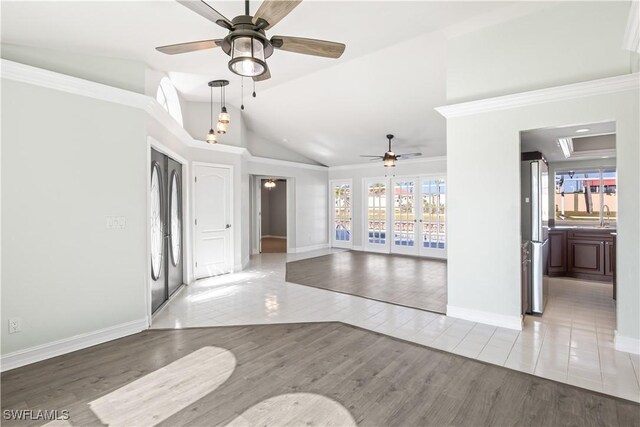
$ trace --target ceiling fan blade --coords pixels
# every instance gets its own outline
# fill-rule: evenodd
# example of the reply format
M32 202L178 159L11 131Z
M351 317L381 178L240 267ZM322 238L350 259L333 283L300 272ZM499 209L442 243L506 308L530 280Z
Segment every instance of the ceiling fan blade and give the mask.
M254 24L257 24L259 19L262 19L268 23L268 25L262 29L268 29L274 26L291 12L294 8L300 4L302 0L264 0L258 9L253 19Z
M346 47L345 44L334 42L321 40L296 37L282 36L274 36L271 40L273 47L282 50L303 54L332 58L339 58L343 53Z
M379 158L383 158L383 156L371 155L360 155L360 157L364 157Z
M406 158L417 157L422 156L422 153L418 152L414 152L416 153L408 153L400 154L395 157L399 158Z
M209 49L217 47L221 45L223 40L221 39L216 39L212 40L207 40L190 42L157 47L156 48L159 52L170 55L185 53L202 50Z
M203 0L175 0L179 3L193 11L198 14L224 28L228 29L232 29L232 23L223 15L209 5Z
M266 72L263 74L259 76L253 77L253 80L257 82L258 81L263 81L271 78L271 76L269 68L267 68Z

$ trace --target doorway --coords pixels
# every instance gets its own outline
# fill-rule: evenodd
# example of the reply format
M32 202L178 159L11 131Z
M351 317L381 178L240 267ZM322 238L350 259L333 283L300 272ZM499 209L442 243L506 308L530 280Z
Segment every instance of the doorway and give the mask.
M150 207L151 227L150 231L151 267L151 298L152 312L156 311L183 283L183 222L182 199L182 166L179 162L156 150L151 147Z
M365 208L364 217L365 250L370 252L392 253L446 259L446 187L445 178L441 176L417 176L415 177L371 178L364 181Z
M287 181L284 179L264 178L260 180L260 252L263 253L287 253Z

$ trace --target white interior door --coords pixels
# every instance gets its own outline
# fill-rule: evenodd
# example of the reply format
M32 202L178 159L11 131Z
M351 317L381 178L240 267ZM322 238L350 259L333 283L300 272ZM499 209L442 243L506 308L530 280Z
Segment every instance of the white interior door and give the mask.
M387 211L389 204L389 181L387 178L365 179L364 197L365 215L364 233L365 241L364 240L366 251L389 253L389 216Z
M194 203L195 207L195 278L201 278L231 272L233 268L232 237L232 192L231 169L222 167L206 166L197 165L194 169L195 179Z
M418 233L419 207L419 182L417 178L410 177L408 178L394 178L392 181L393 194L391 196L392 202L391 206L392 214L391 252L413 255L419 255Z
M350 248L353 242L352 233L352 185L350 180L348 181L331 181L330 189L331 193L331 204L332 210L331 215L332 225L331 230L333 247Z
M420 254L426 256L441 258L446 258L446 186L444 178L423 177L421 181L420 195L421 201L420 205L421 213L421 219L419 220L420 246Z

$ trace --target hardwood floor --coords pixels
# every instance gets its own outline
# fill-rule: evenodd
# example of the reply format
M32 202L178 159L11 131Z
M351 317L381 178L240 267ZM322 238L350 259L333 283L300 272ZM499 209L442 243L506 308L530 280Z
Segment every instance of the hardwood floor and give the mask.
M141 413L140 422L127 417L126 425L168 425L359 425L363 426L524 425L546 426L575 425L640 426L640 406L635 403L432 349L340 323L308 323L167 330L148 330L135 335L6 372L2 374L2 409L69 409L71 425L100 425L107 421L120 423L128 410ZM187 378L180 375L215 357L224 362L222 367L201 369ZM18 422L4 419L3 425L43 425L44 421ZM175 395L166 391L179 386L182 403L176 405Z
M446 273L447 265L445 261L398 255L378 254L353 251L339 253L287 263L286 270L286 281L396 304L441 313L446 313L447 295Z
M262 253L287 253L287 240L285 239L264 237L260 240L262 245L261 247Z

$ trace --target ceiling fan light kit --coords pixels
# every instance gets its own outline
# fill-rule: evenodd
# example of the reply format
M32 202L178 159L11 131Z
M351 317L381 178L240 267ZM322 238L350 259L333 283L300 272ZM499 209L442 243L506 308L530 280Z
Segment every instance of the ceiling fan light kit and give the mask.
M226 18L203 0L176 0L181 4L210 21L229 31L226 37L219 39L197 41L157 47L157 51L170 55L185 53L220 47L231 58L228 65L230 71L244 77L250 77L257 81L267 80L271 77L266 60L273 54L273 48L297 53L330 58L339 58L345 50L345 45L341 43L296 37L280 36L275 36L268 40L265 31L271 28L290 13L294 8L298 6L301 0L263 0L254 17L250 15L249 0L245 0L245 14L237 16L232 21Z
M224 51L232 57L228 64L230 70L236 74L245 77L257 77L266 73L267 69L265 51L267 51L266 46L270 46L268 41L264 36L261 38L251 35L246 36L238 36L231 39L229 53L225 49L228 42L225 40L222 47ZM271 46L269 57L273 49Z
M377 161L382 160L384 167L396 167L396 161L402 158L403 159L413 157L418 157L423 154L418 152L414 153L396 154L391 149L392 140L395 136L391 134L387 134L386 137L388 140L388 150L383 156L369 155L360 155L363 157L371 158L371 160Z

